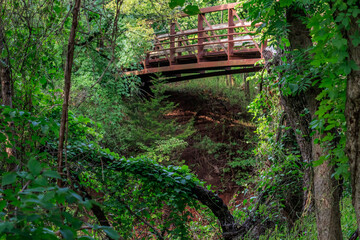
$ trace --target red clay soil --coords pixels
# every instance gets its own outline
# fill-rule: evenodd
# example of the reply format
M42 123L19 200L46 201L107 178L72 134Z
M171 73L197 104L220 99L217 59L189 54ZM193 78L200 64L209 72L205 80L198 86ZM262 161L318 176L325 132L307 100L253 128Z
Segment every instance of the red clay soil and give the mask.
M252 146L246 140L245 135L252 136L255 129L251 124L247 124L250 118L246 111L239 106L230 105L226 99L214 96L210 93L204 91L200 94L194 94L187 92L174 90L165 92L169 96L168 100L178 104L177 108L166 116L167 118L174 119L178 122L185 124L194 119L195 134L187 139L189 145L183 152L181 157L193 172L202 180L213 187L227 205L236 193L241 192L242 187L235 183L235 179L239 180L239 174L251 171L251 168L244 169L240 168L232 168L227 164L235 158L240 156L238 150L243 151L250 150ZM199 147L199 142L206 136L211 139L212 143L206 147ZM214 149L209 149L212 145Z

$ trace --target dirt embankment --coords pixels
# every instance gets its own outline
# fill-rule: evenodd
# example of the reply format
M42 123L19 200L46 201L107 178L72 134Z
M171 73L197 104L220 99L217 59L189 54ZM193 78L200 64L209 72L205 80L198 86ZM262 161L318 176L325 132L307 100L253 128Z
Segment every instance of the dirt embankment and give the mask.
M241 161L251 153L252 144L247 141L253 137L255 128L250 122L251 117L247 114L245 109L238 105L230 105L228 100L217 96L213 96L210 92L202 91L201 94L197 94L181 91L166 91L166 93L169 97L168 100L178 104L177 108L166 116L180 123L187 123L193 119L196 132L194 135L187 139L189 145L183 152L181 157L197 176L215 189L227 205L234 195L234 194L242 190L241 184L239 185L239 181L250 173L252 169L250 166L235 166L234 162Z

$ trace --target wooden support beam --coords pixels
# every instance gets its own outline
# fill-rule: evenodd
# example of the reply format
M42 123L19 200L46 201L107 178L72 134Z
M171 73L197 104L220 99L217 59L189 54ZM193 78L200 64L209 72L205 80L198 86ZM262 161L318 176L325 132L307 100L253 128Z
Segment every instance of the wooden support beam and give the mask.
M145 69L137 71L132 71L126 72L123 74L128 75L141 75L160 72L170 72L186 70L208 70L214 68L234 67L247 66L252 66L257 62L263 59L259 58L253 58L251 59L239 59L227 61L217 61L205 62L186 64L181 64L169 66L150 68Z
M201 37L198 40L198 45L197 47L198 51L197 56L198 62L201 62L203 58L204 50L204 44L203 46L204 40L204 32L201 31L203 30L204 30L203 22L204 16L204 14L198 14L198 31L200 31L198 34L198 37Z
M170 38L170 57L169 61L170 63L168 64L172 65L175 61L175 38L176 37L172 36ZM175 23L171 23L170 28L170 34L173 35L174 35L176 31L175 30Z
M261 70L263 68L261 67L251 67L253 68L234 69L235 70L219 71L206 73L196 74L189 75L180 77L173 78L169 78L164 81L168 82L176 82L189 80L203 78L219 76L236 74L243 73L256 72Z
M233 55L234 43L233 44L234 36L232 35L234 32L234 28L230 28L233 27L235 25L234 20L234 9L228 9L228 41L229 41L227 49L228 51L228 60L231 60L231 56Z

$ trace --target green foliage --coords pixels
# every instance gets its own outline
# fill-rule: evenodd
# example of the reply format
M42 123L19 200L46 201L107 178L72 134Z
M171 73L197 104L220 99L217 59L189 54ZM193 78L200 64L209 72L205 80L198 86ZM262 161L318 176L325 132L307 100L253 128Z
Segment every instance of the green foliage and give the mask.
M5 235L10 239L18 239L24 237L31 239L55 239L59 233L66 239L82 238L86 235L94 237L98 231L103 231L116 240L119 232L122 236L130 236L137 234L132 226L139 224L139 219L145 219L153 225L161 227L170 238L190 239L188 225L190 216L189 207L198 207L191 189L201 183L190 172L187 166L177 167L173 166L163 167L153 160L146 158L124 159L107 149L103 149L95 142L91 142L87 139L91 136L96 139L96 132L91 128L93 124L90 119L70 115L69 121L70 129L66 154L69 163L66 171L70 171L72 176L79 176L81 186L94 189L98 192L105 194L104 210L116 214L112 219L116 232L110 228L99 226L92 222L83 222L73 216L73 208L83 206L89 211L94 202L84 198L68 188L58 188L55 181L61 177L51 166L44 163L54 163L51 153L57 147L53 143L55 136L50 134L44 135L40 129L49 129L50 122L46 127L28 113L3 107L3 128L7 128L5 134L12 132L7 123L11 120L16 128L22 122L28 122L37 135L34 134L32 139L40 139L42 143L34 141L27 154L28 162L22 171L3 173L1 196L3 200L2 217L3 225L0 234ZM104 160L109 161L105 170L101 165ZM46 147L46 152L40 153L37 149ZM170 213L164 218L164 209L168 209ZM88 228L92 228L93 232L82 229L84 225ZM66 206L66 210L62 210L59 206ZM15 217L13 209L17 209ZM43 137L38 138L37 134Z
M199 7L197 5L187 4L183 10L186 14L193 15L200 13ZM170 8L174 8L178 6L184 6L185 2L188 2L185 0L170 0L169 4Z
M260 237L261 240L266 239L276 240L277 239L285 239L289 240L294 239L304 240L311 239L317 239L317 232L315 219L316 218L312 215L301 218L291 228L279 226L279 225L275 226L275 229L272 230Z
M188 143L184 140L173 137L168 140L163 140L155 141L154 145L156 145L152 148L148 148L146 153L145 155L154 160L160 163L166 164L167 163L172 162L176 164L179 164L180 158L180 156L182 152L188 145Z
M266 234L265 234L258 239L262 240L269 239L273 240L284 239L284 240L299 239L305 240L310 239L317 239L317 233L316 220L314 215L311 214L298 219L292 227L281 225L276 225L274 229L268 230ZM341 223L343 231L343 239L349 239L353 235L356 229L356 221L355 212L353 207L351 203L351 198L345 195L340 204L341 208ZM253 239L250 237L243 238L247 240Z
M1 119L0 123L1 137L4 143L0 147L0 153L4 161L1 169L2 173L0 194L1 200L0 219L1 217L0 236L9 239L58 239L59 235L66 239L93 239L94 233L83 229L84 225L97 231L113 231L104 227L85 223L72 214L72 207L77 206L90 210L93 202L79 195L68 187L58 187L55 181L63 179L55 169L54 158L51 154L52 144L57 140L59 124L57 119L51 118L49 113L45 113L35 116L31 113L10 108L6 106L1 106ZM84 118L72 118L70 124L76 123L77 127L73 128L72 139L76 139L78 134L88 134L88 129L83 126L88 121ZM17 153L9 157L6 148L15 148ZM13 135L14 130L23 132L21 136ZM16 166L16 170L6 172L6 169L12 169ZM113 233L114 239L118 238L117 234ZM24 147L26 152L20 151Z
M319 78L318 69L310 67L308 56L308 52L304 52L300 50L296 50L291 52L286 52L286 55L282 59L284 64L274 68L272 73L272 77L279 79L278 83L281 87L281 91L285 96L290 95L296 96L298 94L307 90L313 84L315 79Z
M257 126L256 131L258 138L258 145L254 152L261 158L265 158L275 152L277 148L276 137L276 132L280 131L278 129L283 127L279 122L282 116L283 112L279 104L278 92L278 88L276 88L276 84L272 84L272 88L267 91L272 91L273 94L269 94L269 93L265 91L259 94L253 101L249 106L249 112L253 114ZM271 84L271 79L267 79L265 74L264 79L264 84Z
M207 151L208 154L213 155L214 155L215 158L217 158L217 154L222 150L226 149L228 144L220 142L215 142L211 140L212 139L207 136L205 136L200 138L202 139L197 143L196 143L194 147L202 150Z
M195 95L204 97L206 99L206 95L215 96L219 98L224 98L228 102L233 105L239 105L246 110L247 102L246 104L243 88L243 77L240 73L234 76L233 74L234 86L227 85L227 76L214 77L197 80L197 79L182 83L170 84L168 88L174 90L181 92L189 92ZM255 88L253 81L250 81L250 88L253 89ZM252 97L256 94L252 93Z
M83 200L83 198L68 188L60 188L55 185L54 178L59 179L60 175L47 166L42 167L43 164L36 160L29 160L27 171L14 172L3 175L2 180L1 198L2 198L1 204L2 208L1 215L0 237L6 236L6 239L58 239L57 235L61 234L64 239L81 239L90 233L85 231L79 235L77 232L80 231L84 223L72 215L69 210L61 210L60 206L75 204L89 209L92 204L89 200Z
M136 209L142 210L137 212L146 217L152 223L159 222L156 224L158 228L167 233L170 238L190 239L187 224L190 214L187 207L196 207L197 203L195 202L191 192L193 187L199 183L194 176L189 173L189 169L185 166L179 167L169 166L165 168L152 160L139 158L119 161L112 164L112 168L117 171L121 170L121 174L113 172L111 175L107 175L107 179L115 181L119 184L113 187L109 186L109 191L114 193L118 198L122 199L126 196L129 196L128 189L133 189L130 196L132 200L132 207ZM118 212L119 223L123 223L124 216L120 214L121 207L117 204L112 206L112 210ZM168 215L163 216L163 209L168 209ZM126 186L122 189L118 189L116 186ZM166 218L160 222L155 219ZM170 227L175 225L175 228Z
M83 149L87 155L93 156L91 161L99 166L101 161L111 161L106 169L89 167L82 163L83 169L78 173L82 184L93 189L97 192L101 192L106 200L103 205L105 209L113 214L113 225L120 234L125 237L135 237L137 233L135 226L141 227L144 224L143 219L159 229L163 232L170 238L191 239L188 224L190 223L189 218L191 215L190 208L198 209L198 203L196 202L192 191L196 185L201 184L185 165L180 167L170 165L166 167L162 166L152 159L142 157L127 159L121 158L107 150L92 147ZM154 233L153 229L149 228L148 231Z
M347 42L342 36L340 31L347 24L334 25L333 12L335 8L331 9L328 5L322 5L318 12L316 12L310 20L308 25L313 36L313 40L316 44L312 51L314 58L311 63L314 66L318 67L321 78L318 82L319 86L322 90L321 94L316 98L321 102L317 113L318 118L313 120L311 124L312 129L319 131L323 134L324 138L315 140L324 146L328 151L328 155L323 156L313 165L318 165L325 161L330 159L333 164L337 166L335 173L335 177L349 179L348 162L344 149L346 140L345 135L346 128L345 121L346 82L345 77L350 72L352 65L347 59L348 55L347 50ZM354 6L349 1L349 13L358 8ZM351 17L347 15L344 19ZM335 3L338 7L339 2ZM341 19L338 19L334 22L337 22Z
M260 78L264 85L268 87L261 93L257 96L249 106L249 110L253 115L257 125L256 132L258 136L258 143L254 151L256 155L258 172L252 180L256 186L256 194L253 198L257 199L257 203L260 207L256 210L256 214L260 214L263 221L267 221L272 222L280 228L298 217L296 214L302 210L302 187L303 171L305 167L298 149L294 133L291 128L285 125L286 121L286 117L279 103L279 92L278 83L274 80L277 75L270 75L266 72L256 74L254 78ZM296 95L300 89L297 89L292 93L290 89L289 94ZM252 202L248 208L253 209L256 205ZM283 82L282 85L291 83L291 78L288 83ZM243 217L240 210L239 216Z
M173 154L179 149L185 147L183 140L193 134L194 131L191 122L183 126L166 116L169 113L174 110L175 106L174 103L166 101L167 96L164 95L164 90L161 84L159 84L152 89L154 96L147 99L142 99L136 98L126 104L125 117L120 122L122 127L118 129L117 136L117 143L121 152L128 156L133 156L142 153L149 152L150 155L156 152L163 152L165 159L167 154ZM164 146L158 146L159 143ZM165 147L168 150L161 149Z
M234 160L228 163L230 167L234 168L239 167L245 169L249 167L257 165L256 164L256 160L253 155L253 153L251 150L243 151L238 150L237 152L240 156L239 157L235 157ZM240 183L239 185L241 185Z

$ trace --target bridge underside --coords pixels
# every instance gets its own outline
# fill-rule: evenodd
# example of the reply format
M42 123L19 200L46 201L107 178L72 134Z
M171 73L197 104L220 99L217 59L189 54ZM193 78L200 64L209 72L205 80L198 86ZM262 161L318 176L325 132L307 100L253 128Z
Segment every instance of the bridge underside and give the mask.
M170 65L167 61L163 60L159 61L154 61L150 63L152 67L137 71L133 71L130 73L138 76L145 82L155 79L162 78L169 82L181 81L209 77L243 73L256 72L262 69L261 64L255 67L255 63L262 60L258 50L252 52L247 50L245 54L239 53L235 55L232 60L222 60L222 55L218 53L209 54L208 58L205 54L203 62L197 62L196 56L183 56L175 60L177 64Z

